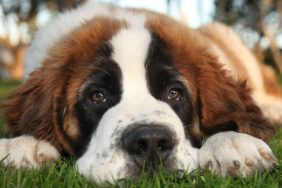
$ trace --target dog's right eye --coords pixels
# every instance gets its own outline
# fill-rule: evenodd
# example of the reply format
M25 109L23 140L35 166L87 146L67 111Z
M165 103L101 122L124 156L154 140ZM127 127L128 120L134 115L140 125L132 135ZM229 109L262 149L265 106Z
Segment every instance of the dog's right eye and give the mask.
M107 101L105 96L103 92L101 91L94 91L92 94L91 98L93 102L93 103L97 104L106 102Z
M179 89L174 88L170 90L168 94L167 99L172 100L179 101L181 97L181 93Z

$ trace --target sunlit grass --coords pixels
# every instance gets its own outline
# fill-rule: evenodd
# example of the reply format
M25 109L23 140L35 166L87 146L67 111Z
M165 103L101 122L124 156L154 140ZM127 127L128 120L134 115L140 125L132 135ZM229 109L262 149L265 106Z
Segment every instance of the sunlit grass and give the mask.
M0 100L3 100L4 98L5 96L6 98L7 94L17 86L20 84L20 81L16 81L12 80L13 81L9 81L1 82L0 80Z

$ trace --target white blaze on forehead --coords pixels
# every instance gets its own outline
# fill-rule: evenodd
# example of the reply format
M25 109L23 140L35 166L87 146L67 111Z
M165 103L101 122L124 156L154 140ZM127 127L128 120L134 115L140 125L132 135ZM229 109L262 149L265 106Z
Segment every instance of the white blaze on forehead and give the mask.
M111 41L113 49L113 53L112 57L118 64L121 69L122 75L123 96L122 97L123 99L129 97L137 97L141 97L142 94L148 93L146 82L146 76L145 63L147 56L147 54L151 40L150 32L144 27L145 17L142 15L134 16L136 17L130 19L128 24L128 28L122 29Z

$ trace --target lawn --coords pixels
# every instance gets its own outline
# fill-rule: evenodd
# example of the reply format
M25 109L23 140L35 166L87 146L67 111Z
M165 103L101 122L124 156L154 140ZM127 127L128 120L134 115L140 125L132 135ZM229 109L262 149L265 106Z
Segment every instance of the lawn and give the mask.
M209 173L197 171L190 175L178 173L165 174L161 171L152 177L147 177L145 176L134 182L127 180L121 181L114 184L96 184L87 180L78 174L74 166L74 160L65 160L56 165L47 165L37 170L29 170L8 168L0 164L0 187L15 187L19 188L23 187L30 188L35 187L37 188L42 187L47 188L60 187L65 188L69 187L73 188L88 187L142 187L146 188L151 187L181 187L218 188L232 187L236 188L247 187L275 188L282 187L282 168L281 164L282 160L282 149L281 145L282 135L282 130L279 130L274 137L269 143L275 154L279 160L279 164L272 172L263 174L255 174L254 176L247 178L239 178L241 177L233 178L224 178L213 175ZM19 82L10 81L0 83L0 103L13 88L20 83ZM0 118L0 135L3 136L3 127L4 123L2 118Z

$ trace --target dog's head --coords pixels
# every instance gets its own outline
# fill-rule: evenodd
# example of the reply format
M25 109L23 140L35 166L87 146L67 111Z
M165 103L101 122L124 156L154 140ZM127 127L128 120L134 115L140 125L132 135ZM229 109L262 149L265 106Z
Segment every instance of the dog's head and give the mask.
M215 58L206 49L205 43L197 32L165 16L146 11L128 10L109 7L105 7L99 16L93 16L63 35L56 32L50 33L51 40L54 34L55 44L48 46L48 55L42 60L44 65L32 73L27 81L14 92L8 101L6 107L6 116L9 130L13 135L26 134L31 134L39 138L48 140L62 152L77 157L77 167L82 174L96 180L108 180L138 176L142 170L153 171L161 166L167 170L177 169L191 171L197 167L197 151L194 147L197 143L202 141L203 137L217 131L232 130L249 133L265 139L269 133L258 130L266 123L262 118L260 110L253 102L243 83L238 83L228 77ZM37 38L37 45L42 46L40 39L41 34ZM70 19L75 22L76 17L69 15ZM57 20L57 26L64 23ZM43 32L48 39L49 33ZM36 45L32 48L36 53ZM74 11L70 13L76 15Z

